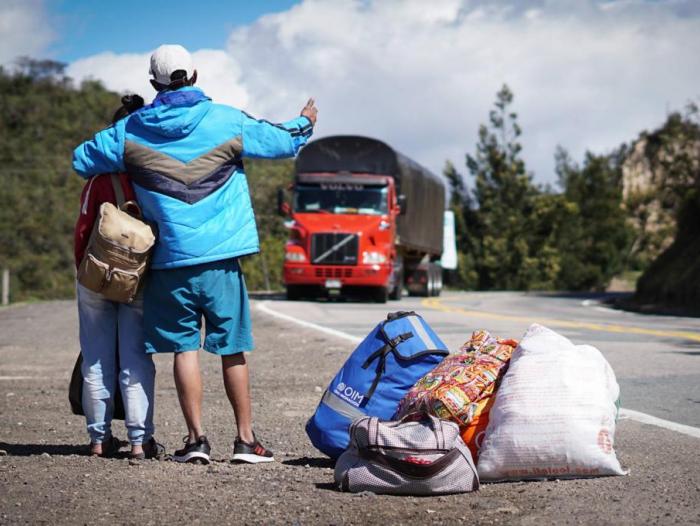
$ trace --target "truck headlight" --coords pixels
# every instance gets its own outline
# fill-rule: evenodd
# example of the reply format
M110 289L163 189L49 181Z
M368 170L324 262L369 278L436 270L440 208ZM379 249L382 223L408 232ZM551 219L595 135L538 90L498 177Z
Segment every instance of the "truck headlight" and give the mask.
M297 262L297 263L306 261L306 257L303 252L291 251L285 253L285 260L288 261L293 262Z
M366 252L363 252L363 256L362 260L363 264L378 264L386 262L386 257L383 253L379 252L372 251Z

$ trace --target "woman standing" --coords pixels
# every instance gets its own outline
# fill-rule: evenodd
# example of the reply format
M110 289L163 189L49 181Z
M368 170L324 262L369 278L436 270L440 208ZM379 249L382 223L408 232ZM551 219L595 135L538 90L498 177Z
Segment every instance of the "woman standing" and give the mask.
M90 442L90 455L108 457L116 454L120 446L119 440L112 434L111 426L116 389L121 389L131 458L160 458L164 453L164 448L153 439L154 388L155 370L151 355L146 354L143 337L143 300L141 292L131 304L113 302L77 283L79 323L79 335L82 357L83 390L82 401ZM116 205L116 197L110 173L94 177L86 183L81 196L80 213L75 230L75 254L76 266L80 265L85 253L91 233L102 203L110 202ZM143 107L143 99L137 95L122 97L122 105L113 116L113 123ZM117 175L126 201L135 200L134 192L126 174Z

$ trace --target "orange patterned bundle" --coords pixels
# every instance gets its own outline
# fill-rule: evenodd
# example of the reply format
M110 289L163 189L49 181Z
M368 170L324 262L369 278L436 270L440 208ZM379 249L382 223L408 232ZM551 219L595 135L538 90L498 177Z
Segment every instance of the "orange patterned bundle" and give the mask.
M447 357L434 369L417 382L401 401L395 417L400 418L410 413L418 411L426 412L439 418L453 421L460 425L462 437L470 449L475 460L478 454L478 445L488 423L488 413L494 399L493 395L500 379L504 374L513 351L517 345L517 341L497 339L485 330L480 330L473 333L471 339L464 344L458 353Z

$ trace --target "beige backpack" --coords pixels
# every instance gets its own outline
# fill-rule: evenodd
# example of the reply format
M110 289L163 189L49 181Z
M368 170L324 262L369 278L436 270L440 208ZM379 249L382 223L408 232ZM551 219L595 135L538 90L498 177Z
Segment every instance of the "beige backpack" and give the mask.
M143 221L140 208L135 201L126 202L118 176L112 174L111 178L118 206L108 202L101 204L85 253L78 270L78 282L88 289L101 294L107 299L118 302L129 303L133 301L143 280L155 241L155 235L151 226Z

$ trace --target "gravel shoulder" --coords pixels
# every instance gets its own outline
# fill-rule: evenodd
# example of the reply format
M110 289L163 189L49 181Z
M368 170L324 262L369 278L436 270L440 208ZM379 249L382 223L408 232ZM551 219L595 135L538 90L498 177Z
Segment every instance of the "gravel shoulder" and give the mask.
M332 464L309 444L304 431L305 421L314 410L323 389L352 348L348 343L253 312L257 350L250 355L256 434L277 453L275 464L252 466L228 463L235 431L233 415L223 389L218 358L200 353L205 384L204 418L215 461L209 466L180 465L170 462L93 459L84 455L87 439L82 418L70 414L67 398L67 382L78 351L76 310L73 301L31 304L0 310L0 451L0 519L0 524L156 523L371 524L377 523L564 524L700 524L700 440L627 420L619 422L616 438L617 453L629 476L567 481L487 484L474 494L424 498L342 494L334 489ZM156 436L171 452L178 446L185 431L171 374L171 356L157 356ZM122 422L116 422L115 435L125 437ZM465 340L472 328L464 327Z

